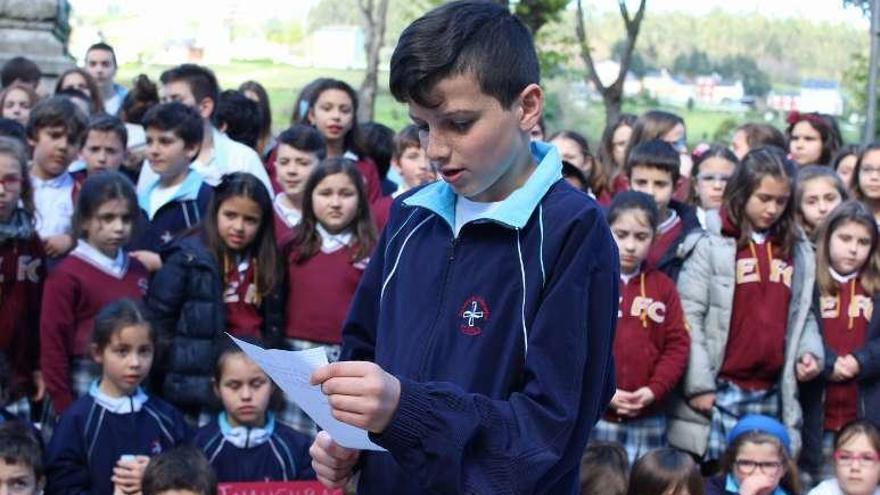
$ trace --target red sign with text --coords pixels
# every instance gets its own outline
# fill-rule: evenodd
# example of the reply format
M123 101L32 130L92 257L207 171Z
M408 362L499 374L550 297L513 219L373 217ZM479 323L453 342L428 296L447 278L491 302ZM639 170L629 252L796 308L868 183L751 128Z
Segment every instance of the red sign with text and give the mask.
M330 489L323 486L320 482L314 481L296 481L292 482L250 482L222 483L218 484L217 495L342 495L342 490L338 489Z

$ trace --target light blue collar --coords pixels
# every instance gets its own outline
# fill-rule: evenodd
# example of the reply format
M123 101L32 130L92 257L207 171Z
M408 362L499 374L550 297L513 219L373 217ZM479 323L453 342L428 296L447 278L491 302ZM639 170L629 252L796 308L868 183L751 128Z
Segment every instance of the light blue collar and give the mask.
M240 426L236 427L230 427L225 411L218 414L218 422L221 433L228 442L239 448L252 448L261 445L269 440L275 429L275 421L274 414L270 412L266 412L266 422L265 426L261 428Z
M538 165L523 186L514 191L494 208L476 220L495 222L513 229L523 228L551 186L562 178L560 157L555 146L541 142L532 142L530 146L531 151ZM455 223L455 207L457 195L447 183L441 180L428 185L403 201L406 205L426 208L444 219L453 231Z
M201 185L203 182L203 178L199 173L194 170L190 169L185 178L174 195L165 204L175 201L181 201L194 200L197 198ZM138 203L141 209L149 214L150 210L150 198L153 191L160 186L160 178L156 175L156 180L145 188L138 196Z
M735 493L739 493L739 486L734 477L729 473L726 478L725 491ZM782 489L778 487L770 495L789 495Z
M100 390L98 379L91 383L89 390L89 395L94 399L96 403L110 412L116 414L128 414L140 411L149 398L142 388L138 387L133 394L121 397L111 397Z

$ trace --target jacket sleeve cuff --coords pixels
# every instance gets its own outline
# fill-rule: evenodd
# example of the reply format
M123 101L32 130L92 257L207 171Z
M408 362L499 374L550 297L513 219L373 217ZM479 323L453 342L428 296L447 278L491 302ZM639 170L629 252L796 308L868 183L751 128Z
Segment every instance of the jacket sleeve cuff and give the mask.
M398 377L401 389L397 408L391 420L383 432L377 434L373 432L369 435L374 442L390 451L402 448L411 448L420 444L430 429L425 422L426 417L430 416L431 404L429 393L423 384L403 378Z
M668 389L665 385L658 382L654 382L647 385L647 386L654 396L654 402L657 403L662 402L665 398L668 392Z

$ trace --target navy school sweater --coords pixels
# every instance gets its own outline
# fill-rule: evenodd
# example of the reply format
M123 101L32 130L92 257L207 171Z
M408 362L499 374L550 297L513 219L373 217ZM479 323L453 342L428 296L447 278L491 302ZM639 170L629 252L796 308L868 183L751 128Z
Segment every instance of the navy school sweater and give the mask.
M591 430L614 392L612 345L618 302L618 261L616 247L599 205L563 180L558 152L546 143L531 143L537 166L527 182L484 216L465 225L457 237L453 232L456 196L448 184L438 181L397 198L389 221L357 291L343 333L342 359L374 361L402 382L398 408L384 432L370 437L389 452L362 452L359 494L484 493L528 493L577 494L579 462Z
M308 452L312 439L275 420L274 416L270 412L265 428L230 427L226 419L225 413L221 412L213 421L199 429L195 437L195 443L205 454L212 466L219 482L280 481L310 480L316 477L311 465L311 458Z
M111 479L113 468L123 455L155 456L187 441L191 435L182 415L170 405L158 398L147 396L140 388L133 396L116 399L109 398L98 390L96 381L87 395L74 402L61 416L46 451L47 494L110 494L114 491Z

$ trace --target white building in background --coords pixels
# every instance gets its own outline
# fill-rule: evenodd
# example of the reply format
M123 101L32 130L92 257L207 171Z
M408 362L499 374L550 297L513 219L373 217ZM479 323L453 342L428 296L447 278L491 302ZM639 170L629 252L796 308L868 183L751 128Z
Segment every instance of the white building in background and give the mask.
M795 110L802 112L816 112L839 116L843 114L844 108L844 100L839 83L836 81L816 79L808 79L803 81L798 91L780 93L772 91L767 98L767 104L769 108L782 112L789 112Z
M313 32L307 41L308 47L306 51L307 64L314 67L332 69L366 69L366 63L364 49L364 34L362 29L358 26L339 25L322 27Z

